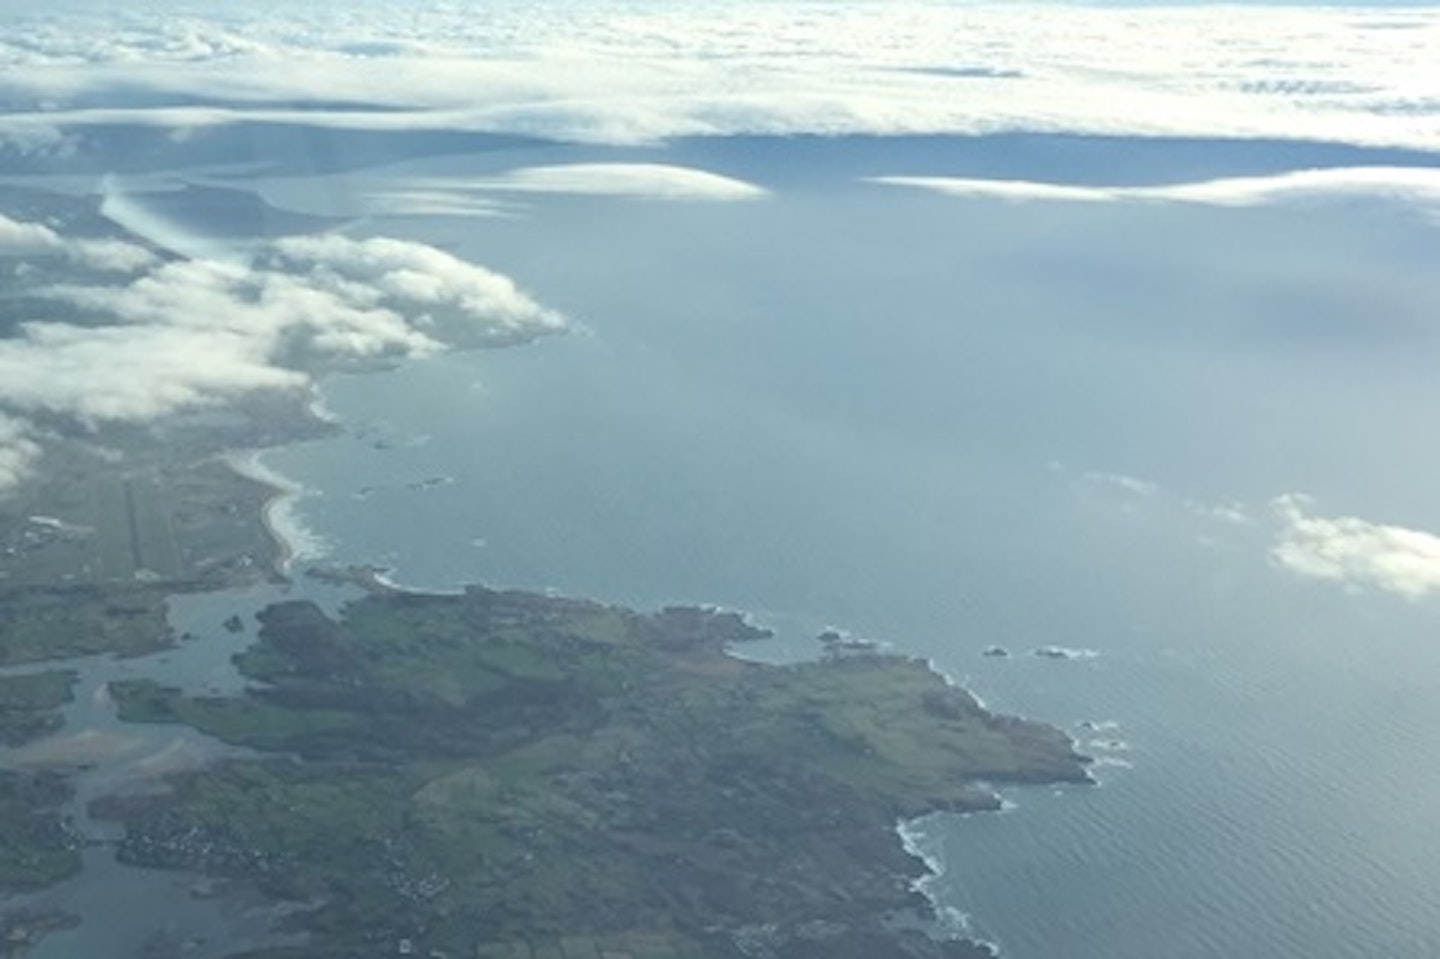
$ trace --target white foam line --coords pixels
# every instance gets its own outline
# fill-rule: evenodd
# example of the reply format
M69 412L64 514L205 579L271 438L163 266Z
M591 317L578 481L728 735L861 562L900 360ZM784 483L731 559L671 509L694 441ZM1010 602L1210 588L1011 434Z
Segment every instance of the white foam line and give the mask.
M943 936L980 942L974 932L971 916L953 905L943 903L931 888L946 872L945 864L939 856L928 849L929 839L919 820L897 822L896 830L905 851L923 862L927 870L926 874L913 881L911 888L925 897L934 911L936 926Z
M245 451L226 454L223 461L237 474L274 490L274 494L262 508L261 519L266 530L277 545L280 555L275 564L279 572L287 573L296 560L313 560L325 556L330 550L329 544L320 536L305 526L296 509L299 499L307 492L302 485L268 467L261 461L262 451Z
M396 592L414 595L441 596L460 596L465 594L465 587L459 587L448 589L433 587L424 587L404 584L393 577L394 570L371 567L369 571L369 578L382 587Z

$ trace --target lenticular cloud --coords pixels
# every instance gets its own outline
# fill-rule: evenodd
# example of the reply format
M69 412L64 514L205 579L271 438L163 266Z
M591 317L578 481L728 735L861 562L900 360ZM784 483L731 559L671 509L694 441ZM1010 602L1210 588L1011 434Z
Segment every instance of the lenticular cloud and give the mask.
M1225 178L1160 186L1089 186L1000 179L901 176L875 177L872 182L895 186L912 187L959 197L997 199L1010 201L1180 203L1232 207L1301 203L1318 199L1358 197L1374 200L1389 200L1426 209L1440 216L1440 170L1414 167L1357 167L1301 170L1268 176Z

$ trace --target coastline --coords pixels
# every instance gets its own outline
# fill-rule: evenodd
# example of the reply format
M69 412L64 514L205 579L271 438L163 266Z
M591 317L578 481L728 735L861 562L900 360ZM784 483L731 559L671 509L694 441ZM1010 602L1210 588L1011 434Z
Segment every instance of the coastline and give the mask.
M321 559L331 553L328 543L301 521L296 506L302 496L314 491L265 464L264 456L276 446L232 450L221 455L223 463L238 476L269 490L258 517L274 548L273 570L279 576L289 578L297 561ZM894 834L903 852L917 862L917 873L900 872L911 894L924 901L924 909L913 919L932 941L945 941L976 956L998 957L1002 952L997 941L976 931L969 914L945 902L936 890L936 883L946 872L945 863L932 851L921 848L925 820L941 810L932 809L917 817L901 817L893 822ZM435 589L398 582L392 569L362 564L325 571L339 579L347 579L371 594L459 598L467 591ZM1003 811L1009 804L987 783L981 782L962 808L948 810L955 814ZM962 680L929 657L917 657L945 686L962 693L980 710L989 713L989 706ZM1067 730L1051 726L1062 737L1070 749L1078 756L1081 743ZM1083 770L1076 781L1094 785L1099 781ZM318 420L334 425L335 415L321 416L312 408ZM706 604L694 604L698 608L719 612L721 608ZM1081 761L1090 766L1094 759L1085 755ZM726 654L734 657L734 650L726 649Z
M992 959L996 954L994 944L974 934L965 916L940 901L934 893L933 883L945 870L944 864L917 847L914 831L922 827L914 820L889 818L888 822L875 824L875 829L861 830L875 837L870 851L874 857L869 867L857 867L845 874L854 885L854 891L864 891L875 896L872 902L898 907L898 900L892 904L887 896L896 889L897 882L908 891L906 928L899 933L905 941L930 944L905 955L976 959ZM318 558L330 552L327 541L304 525L295 506L302 495L318 492L272 468L264 462L264 456L276 446L234 449L216 454L221 463L236 476L263 489L263 494L253 490L244 496L250 518L251 551L259 558L262 547L254 538L254 518L259 520L271 544L269 564L276 575L288 579L297 561ZM865 670L861 663L871 658L893 664L904 689L911 689L905 676L922 666L926 683L933 681L937 688L920 700L914 711L915 720L926 728L934 725L939 734L948 729L954 734L955 724L973 715L972 711L988 712L978 698L964 689L953 676L940 669L934 660L881 651L866 645L862 655L836 655L828 668L844 671L839 676L849 675L855 682L855 669ZM730 642L726 641L725 630L698 629L692 620L712 621L724 625L734 623L745 628L741 639L755 638L749 634L763 631L747 622L745 614L728 607L699 604L687 607L666 607L652 614L633 614L610 607L614 615L633 615L656 621L658 628L669 628L681 645L679 653L667 645L659 647L676 654L681 666L695 666L694 658L702 652L736 659ZM923 810L927 813L942 809L967 812L1001 808L1001 802L984 780L976 780L973 789L955 791L949 783L937 783L913 792L896 787L893 793L883 789L873 797L870 804L850 811L858 813L888 804L890 817L897 810ZM526 590L490 590L480 587L474 593L494 594L493 602L514 607L501 609L501 614L518 616L522 624L530 623L529 616L537 616L547 610L546 602L560 602L559 613L580 616L576 629L599 628L584 615L589 608L588 601L578 601L577 606L567 605L565 598ZM337 578L348 578L356 585L383 596L416 596L447 597L457 603L470 602L471 590L455 593L412 587L396 581L392 571L384 568L360 566L330 572ZM127 834L133 828L141 848L162 857L153 863L138 859L129 864L192 867L205 861L178 859L172 862L162 859L167 850L181 856L188 847L165 832L165 821L142 821L126 824ZM730 819L716 819L717 823L742 838L718 849L708 849L709 861L720 870L715 876L724 875L725 858L741 855L758 856L764 852L762 840L745 838L743 823L728 825ZM842 704L836 706L835 721L843 725L853 719L865 724L876 716L863 698L856 698L851 705ZM212 768L207 766L187 771L194 774L194 781L226 785L229 772L223 768ZM869 918L844 926L858 942L870 942L869 937L881 935L881 926L871 926ZM1036 783L1054 781L1054 769L1042 764L1030 767L1015 781ZM1019 749L1029 749L1037 745L1032 736L1015 736L1020 724L1030 725L1030 721L1016 720L1002 727ZM1073 738L1056 729L1057 734L1046 748L1057 746L1063 736L1066 751L1074 757L1077 744ZM398 608L413 612L443 608L435 603L415 604L401 601ZM1059 774L1059 781L1092 781L1080 766L1072 773ZM669 729L663 714L668 705L655 705L655 730ZM158 688L161 693L178 697L175 702L185 701L185 692L162 684ZM752 803L763 805L772 801L763 790L757 789L749 796ZM798 950L803 939L799 931L784 931L783 943L794 941ZM164 760L186 758L178 750L172 753L162 749L156 755L163 766ZM428 667L416 666L415 676L428 682L434 677ZM150 687L141 686L131 692L143 706ZM304 710L295 708L296 729L306 725ZM54 949L64 949L71 939L56 935ZM832 851L815 852L816 862L829 862ZM412 932L409 928L385 927L385 935ZM442 710L427 718L441 724L449 714ZM96 759L104 766L113 763L119 755L105 755ZM295 783L270 784L266 788L302 788ZM143 715L124 716L124 721L147 722ZM688 799L682 784L672 798ZM200 724L192 726L203 734L216 735ZM149 722L177 722L174 718L149 718ZM188 772L182 768L175 770L155 769L155 773ZM576 801L596 798L582 792L576 795ZM997 729L987 721L977 732ZM315 741L323 746L326 742L322 729ZM144 831L147 822L154 825L154 836ZM814 890L808 885L798 886L809 896ZM844 691L852 685L847 681L835 688ZM548 708L547 701L538 701L537 709ZM883 830L888 841L882 844L879 838ZM323 763L314 767L318 773L324 772ZM737 927L733 934L742 935L745 929ZM909 912L912 906L919 907L912 918ZM357 790L370 788L364 783L356 785ZM231 745L250 745L239 739ZM896 858L894 846L905 856ZM476 609L489 610L483 601ZM422 882L429 878L427 873L415 881ZM142 682L158 683L162 681L148 678ZM447 674L444 679L447 684L454 678ZM888 871L889 875L877 878L881 871ZM89 745L112 746L116 744L97 743ZM261 568L262 561L256 563L255 573ZM817 901L811 904L816 910L821 908ZM837 862L844 864L849 861L841 857ZM815 913L824 919L829 913ZM607 615L601 625L611 622ZM537 815L546 810L537 806ZM257 504L258 517L252 512ZM687 675L683 669L675 675ZM714 728L723 728L724 724L715 724ZM796 735L808 733L805 728ZM323 803L315 808L323 811Z
M283 577L288 576L293 563L298 560L318 558L327 552L327 544L312 531L306 528L295 512L295 505L306 491L303 485L265 465L261 460L266 449L234 450L221 455L221 459L235 474L270 490L271 494L261 508L259 519L275 548L273 571Z
M925 872L910 881L910 888L929 903L932 914L930 918L934 932L944 939L961 940L972 944L978 949L987 949L992 957L1001 957L1003 953L1000 943L982 935L975 929L973 917L959 907L944 903L933 888L946 872L946 865L942 856L926 847L930 838L924 828L925 824L941 813L928 813L923 816L897 821L896 832L906 853L923 863Z

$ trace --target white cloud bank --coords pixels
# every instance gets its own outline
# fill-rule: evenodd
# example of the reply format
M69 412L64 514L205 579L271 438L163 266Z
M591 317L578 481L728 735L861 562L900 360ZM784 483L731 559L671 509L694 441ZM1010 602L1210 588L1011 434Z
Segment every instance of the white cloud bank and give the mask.
M1279 538L1270 555L1280 567L1303 577L1337 583L1350 588L1373 588L1416 601L1440 589L1440 537L1421 531L1376 523L1352 516L1326 517L1314 515L1310 498L1291 493L1276 500L1273 507L1281 522Z
M1270 176L1241 177L1149 187L1081 186L1027 181L972 178L891 176L871 178L875 183L924 189L956 197L997 199L1013 201L1179 203L1239 207L1353 197L1393 200L1414 205L1440 216L1440 168L1388 167L1354 167L1294 171Z
M18 484L40 451L27 418L43 417L94 429L109 423L144 422L177 413L219 406L250 393L307 391L317 370L428 355L447 348L511 344L564 328L563 318L539 305L504 276L423 244L380 238L359 240L336 236L289 238L262 249L251 262L177 261L156 266L123 284L49 286L33 292L83 309L105 325L40 322L23 323L16 337L0 340L0 490ZM63 247L70 243L47 229L11 229L5 235L18 236L29 249Z
M1153 499L1161 493L1159 486L1152 481L1125 474L1106 471L1088 471L1081 474L1080 479L1093 488L1120 493L1126 496L1145 499Z
M20 15L0 41L0 139L19 144L73 144L88 125L119 120L190 129L248 118L371 129L465 129L614 143L687 135L762 133L974 133L1007 130L1214 137L1272 137L1440 149L1440 10L1185 6L1160 7L894 2L676 4L651 0L573 4L488 4L480 17L470 5L428 0L399 4L209 3L187 4L188 15L127 8L123 24L105 16Z
M448 347L470 347L518 342L563 327L563 319L535 303L505 277L422 244L380 238L360 240L333 236L285 239L264 250L252 264L192 260L167 263L123 286L56 286L42 293L119 322L116 326L79 326L61 323L26 323L19 338L0 340L0 405L18 411L41 411L71 417L91 426L110 421L140 421L217 403L253 391L305 388L311 371L339 365L430 355Z

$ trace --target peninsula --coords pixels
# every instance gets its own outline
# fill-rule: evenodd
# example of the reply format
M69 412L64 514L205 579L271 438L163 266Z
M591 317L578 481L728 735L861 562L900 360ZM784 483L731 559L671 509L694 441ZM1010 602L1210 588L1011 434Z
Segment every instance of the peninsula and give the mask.
M998 805L985 783L1086 781L1085 764L1059 730L988 712L917 659L871 652L776 667L735 658L729 647L765 635L734 612L672 607L651 615L586 601L473 587L460 596L419 595L376 587L335 622L306 601L266 608L258 641L237 662L254 685L237 697L192 697L145 679L113 684L123 719L188 724L232 743L275 753L274 759L235 761L174 777L168 795L106 801L98 811L125 824L124 861L252 880L273 896L306 905L292 920L307 944L257 953L270 958L393 955L584 957L953 957L990 955L977 943L936 940L897 920L929 909L913 885L925 866L903 850L896 823L936 810L978 811Z
M914 886L927 867L906 851L896 824L932 811L994 809L989 784L1086 781L1085 763L1062 733L1044 724L991 714L920 661L867 644L828 643L820 660L777 667L736 658L730 649L766 634L735 613L676 607L649 614L589 601L475 587L458 596L407 594L358 571L347 576L365 592L335 620L307 601L284 601L262 610L257 641L236 659L250 686L234 696L195 696L142 677L109 684L122 720L186 725L251 752L97 801L91 812L123 823L122 862L243 880L285 906L285 944L249 953L251 959L412 955L589 959L983 958L987 946L925 934L928 903ZM0 663L26 670L0 680L0 726L14 745L49 735L73 690L64 662L103 651L140 659L177 643L166 621L167 597L271 577L278 548L258 520L271 489L231 472L198 442L186 458L135 453L119 474L78 443L55 454L74 468L56 482L29 487L0 510L7 549L0 561ZM7 770L0 788L6 823L0 891L50 886L82 868L62 810L72 794L65 768ZM218 625L231 635L249 626L233 616Z

